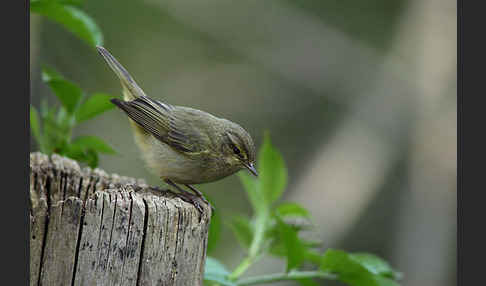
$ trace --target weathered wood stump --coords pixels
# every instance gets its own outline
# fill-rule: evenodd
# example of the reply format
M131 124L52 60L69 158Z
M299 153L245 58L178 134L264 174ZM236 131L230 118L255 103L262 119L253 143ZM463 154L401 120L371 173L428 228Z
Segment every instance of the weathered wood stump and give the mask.
M191 285L202 285L202 281L211 211L207 205L203 204L204 213L200 214L194 206L168 192L152 191L143 180L119 176L115 174L109 175L100 169L80 168L75 161L56 155L49 157L40 153L30 153L30 285Z

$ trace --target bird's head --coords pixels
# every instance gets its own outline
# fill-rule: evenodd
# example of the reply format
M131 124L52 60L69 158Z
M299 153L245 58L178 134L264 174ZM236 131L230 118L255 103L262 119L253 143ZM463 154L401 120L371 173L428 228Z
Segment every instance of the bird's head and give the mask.
M253 141L250 135L240 126L232 122L226 129L223 136L223 152L226 158L226 162L233 166L237 166L248 169L253 175L258 176L258 173L255 166L256 153Z

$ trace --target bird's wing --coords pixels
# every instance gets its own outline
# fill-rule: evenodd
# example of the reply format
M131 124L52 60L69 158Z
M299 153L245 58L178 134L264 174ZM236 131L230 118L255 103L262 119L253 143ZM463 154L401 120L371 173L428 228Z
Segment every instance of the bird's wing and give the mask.
M174 111L175 107L149 98L145 96L141 96L131 101L124 101L117 99L112 99L112 102L120 108L135 122L143 129L154 136L154 137L181 152L188 153L197 153L204 151L202 147L208 145L203 143L207 140L202 133L197 131L194 125L188 122Z

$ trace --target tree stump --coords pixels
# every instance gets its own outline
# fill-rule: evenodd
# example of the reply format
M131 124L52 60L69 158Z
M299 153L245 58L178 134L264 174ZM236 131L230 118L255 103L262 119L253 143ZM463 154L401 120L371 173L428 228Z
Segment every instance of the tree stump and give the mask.
M202 203L204 211L201 215L194 206L167 192L154 191L143 181L114 174L109 175L101 169L80 168L76 161L56 155L49 156L39 153L31 153L30 158L30 285L162 285L166 286L179 285L202 285L211 208Z

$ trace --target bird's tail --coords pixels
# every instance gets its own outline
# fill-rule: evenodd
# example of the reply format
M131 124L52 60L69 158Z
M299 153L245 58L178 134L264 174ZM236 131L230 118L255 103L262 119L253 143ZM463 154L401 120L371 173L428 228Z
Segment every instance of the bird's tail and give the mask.
M117 76L120 80L123 88L123 96L125 101L130 101L142 96L145 96L145 94L141 88L137 84L131 76L127 71L104 47L100 46L96 46L97 50Z

